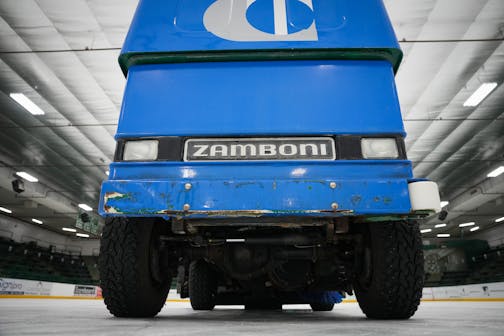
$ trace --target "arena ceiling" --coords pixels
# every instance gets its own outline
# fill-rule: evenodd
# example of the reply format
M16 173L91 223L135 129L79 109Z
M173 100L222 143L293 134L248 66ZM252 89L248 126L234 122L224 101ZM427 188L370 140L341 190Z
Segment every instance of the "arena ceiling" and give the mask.
M131 0L1 0L0 9L0 206L12 211L10 215L31 223L33 218L43 221L42 226L54 231L69 234L60 229L74 225L79 204L88 204L96 212L101 181L106 178L107 166L111 162L115 145L114 138L125 80L117 63L117 57L138 1ZM408 136L406 142L409 158L413 162L415 176L429 178L439 183L448 216L442 221L433 215L423 226L425 238L435 238L438 233L449 233L453 237L469 237L500 224L494 220L504 216L504 174L494 178L486 176L504 162L504 0L384 0L404 53L404 60L396 77L404 121ZM463 104L484 83L496 83L497 87L478 106L468 107ZM45 115L32 115L10 97L10 93L23 93L44 111ZM25 182L25 193L14 193L11 184L20 170L39 178L37 183ZM459 228L460 223L475 222L473 226ZM436 229L435 224L448 224ZM479 230L470 232L477 225Z

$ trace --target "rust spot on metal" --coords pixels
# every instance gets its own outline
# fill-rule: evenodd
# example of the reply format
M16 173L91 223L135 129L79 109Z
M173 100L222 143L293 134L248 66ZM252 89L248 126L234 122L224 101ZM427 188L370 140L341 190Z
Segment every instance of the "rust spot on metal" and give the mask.
M105 205L104 208L105 212L110 213L117 214L121 214L122 212L117 209L116 208L111 206Z
M190 210L186 211L182 210L163 210L156 212L159 214L171 215L183 218L183 217L194 216L223 217L237 218L238 217L254 217L256 218L271 214L280 215L312 214L324 214L329 213L348 214L352 214L354 210L337 210L333 209L327 210L322 210Z
M197 215L202 215L212 217L218 217L216 216L225 217L259 217L263 215L274 213L269 210L189 210L185 211L181 210L177 211L178 210L163 210L157 213L162 213L170 215L182 216Z

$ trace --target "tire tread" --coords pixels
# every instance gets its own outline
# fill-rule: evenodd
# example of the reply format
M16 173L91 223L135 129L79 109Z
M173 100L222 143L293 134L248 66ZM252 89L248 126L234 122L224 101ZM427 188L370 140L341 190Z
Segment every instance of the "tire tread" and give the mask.
M368 318L383 319L407 319L414 315L420 303L424 281L423 255L421 238L417 222L392 222L390 223L375 223L370 225L372 245L372 256L374 265L378 264L380 269L373 271L373 283L369 289L364 291L357 286L356 292L359 305Z
M146 277L150 276L145 270L147 261L139 257L147 252L138 250L149 248L142 238L146 233L141 230L152 230L152 222L142 221L136 223L124 218L113 218L106 223L102 234L99 263L101 286L105 304L110 313L117 317L152 317L159 313L165 302L169 288L154 288Z
M193 310L213 310L215 306L216 296L216 277L213 271L207 262L201 259L192 262L190 265L189 274L189 292L190 302Z

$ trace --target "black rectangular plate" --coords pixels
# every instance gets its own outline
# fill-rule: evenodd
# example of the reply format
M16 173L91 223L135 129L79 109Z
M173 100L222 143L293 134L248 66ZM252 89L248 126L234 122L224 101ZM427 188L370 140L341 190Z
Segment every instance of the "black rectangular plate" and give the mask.
M289 160L336 160L335 140L330 137L272 137L270 138L199 138L189 139L185 141L184 150L184 161L237 161L280 160L284 161Z

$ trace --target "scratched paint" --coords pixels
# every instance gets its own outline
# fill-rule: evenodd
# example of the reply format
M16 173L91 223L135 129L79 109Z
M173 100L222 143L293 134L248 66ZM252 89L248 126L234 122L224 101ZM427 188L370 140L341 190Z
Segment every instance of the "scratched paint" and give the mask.
M116 192L106 192L104 196L104 201L106 204L108 200L111 199L116 199L124 197L124 194Z
M187 179L167 181L131 181L127 182L108 180L103 185L103 203L100 208L103 215L110 216L125 214L154 216L207 217L246 217L269 216L338 216L342 214L363 215L409 214L410 206L406 180L337 181L338 190L331 188L330 183L335 179L327 180L316 179L298 180L279 179L271 180L200 180L192 182L193 188L186 190ZM333 202L338 204L338 212L332 209ZM190 211L183 210L185 204L189 205ZM405 197L392 197L392 195L405 195Z
M105 212L107 212L109 214L122 214L122 211L121 211L114 207L113 206L105 205L104 208Z

